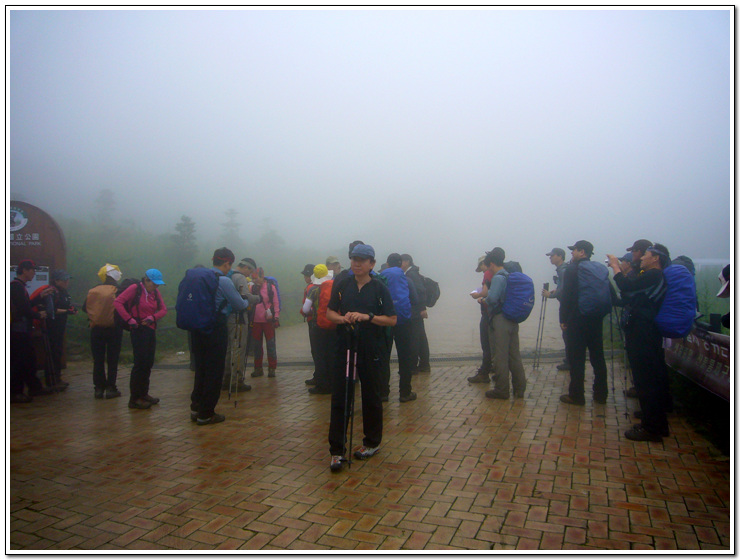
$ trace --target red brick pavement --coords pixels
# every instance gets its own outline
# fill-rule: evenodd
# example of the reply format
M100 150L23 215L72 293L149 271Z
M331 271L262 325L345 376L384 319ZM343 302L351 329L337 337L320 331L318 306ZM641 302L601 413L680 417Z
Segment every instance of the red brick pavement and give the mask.
M467 384L465 378L474 372L473 365L434 365L431 373L413 377L417 401L401 404L395 387L385 408L384 440L379 454L338 474L330 474L327 438L330 396L308 396L304 382L307 370L279 369L277 378L252 380L253 391L239 395L237 406L224 392L218 409L228 417L224 424L199 427L189 421L189 395L193 375L187 370L154 370L150 391L163 401L149 411L128 410L127 399L93 400L89 367L74 364L67 378L72 384L64 394L36 398L30 405L10 405L10 462L9 537L5 550L298 550L330 549L389 550L476 550L499 549L542 550L734 550L730 520L731 464L679 416L670 417L672 435L660 443L636 443L625 439L622 432L633 423L625 413L637 403L623 397L622 373L618 371L606 406L589 402L583 409L558 402L569 377L546 363L540 372L531 373L525 400L495 401L484 398L485 386ZM361 444L361 418L357 412L354 443ZM125 389L129 381L124 373L118 386Z

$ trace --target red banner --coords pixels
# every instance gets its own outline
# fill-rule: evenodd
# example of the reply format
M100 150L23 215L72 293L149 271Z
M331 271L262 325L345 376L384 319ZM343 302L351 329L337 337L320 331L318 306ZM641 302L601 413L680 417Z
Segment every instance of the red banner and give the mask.
M696 325L691 333L684 339L671 339L671 348L666 348L665 353L666 363L676 371L729 402L730 398L730 336L710 332Z

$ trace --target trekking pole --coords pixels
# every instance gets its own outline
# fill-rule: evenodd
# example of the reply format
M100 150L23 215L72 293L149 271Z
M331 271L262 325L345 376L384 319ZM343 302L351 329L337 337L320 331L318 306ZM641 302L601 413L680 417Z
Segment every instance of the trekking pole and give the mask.
M536 341L534 362L533 363L533 372L540 366L540 357L543 333L544 329L544 321L546 310L547 299L543 294L542 298L540 314L538 325L538 329ZM543 290L548 290L549 286L549 283L543 283Z
M347 363L344 372L344 421L343 423L344 427L342 431L344 435L344 445L343 454L344 458L342 460L351 465L352 463L352 457L348 458L347 447L347 424L349 409L349 370L351 362L352 342L352 325L347 325ZM354 391L352 395L354 398Z
M355 333L353 328L352 338L353 344L353 363L351 383L351 387L352 397L350 405L350 420L349 443L349 453L350 459L349 464L349 468L351 468L352 445L353 432L354 416L355 394L355 388L357 376L357 356L359 333L359 329Z

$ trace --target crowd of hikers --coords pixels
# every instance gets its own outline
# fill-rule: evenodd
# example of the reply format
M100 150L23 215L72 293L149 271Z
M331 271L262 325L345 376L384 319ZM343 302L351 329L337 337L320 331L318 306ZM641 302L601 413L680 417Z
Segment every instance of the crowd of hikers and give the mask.
M310 395L331 394L329 438L330 469L337 472L351 459L347 436L354 409L355 382L360 381L363 430L362 445L352 454L359 459L371 458L381 446L383 427L383 403L389 400L391 381L391 352L395 344L398 361L399 402L416 401L412 386L413 374L430 371L430 352L424 322L440 295L439 284L421 274L410 254L390 253L376 272L375 248L358 240L348 244L349 269L344 269L335 255L318 264L307 264L301 272L306 283L300 312L306 320L314 374L305 381ZM569 247L571 259L557 246L546 254L556 269L553 290L545 283L540 296L559 300L559 317L566 357L557 367L570 372L569 390L559 398L562 404L584 406L586 351L595 375L591 395L595 404L605 404L608 393L602 331L604 318L615 307L620 309L619 323L634 381L626 396L640 399L639 423L627 430L624 437L637 441L660 441L670 433L666 415L672 407L664 355L664 339L686 337L698 312L693 263L685 256L672 260L666 246L643 239L635 241L621 258L610 254L604 264L593 260L594 246L584 239ZM236 263L234 253L224 246L213 253L212 266L188 269L177 290L176 325L187 331L194 377L190 408L191 421L200 426L221 423L226 418L215 411L222 391L245 392L251 389L245 378L247 357L253 354L252 378L264 376L263 361L267 350L267 377L277 376L276 328L280 325L281 301L278 282L248 257ZM89 291L82 308L89 320L95 399L111 399L123 396L116 383L123 331L130 331L133 359L129 382L129 409L149 409L160 401L149 394L158 323L169 312L158 289L165 284L161 271L149 268L140 279L123 279L120 267L108 263L97 272L101 283ZM67 316L77 312L67 292L70 277L64 269L52 272L50 284L29 295L25 285L35 276L35 263L25 260L18 264L11 288L11 352L10 403L30 403L33 397L66 390L68 384L61 379L61 357ZM516 261L507 261L504 249L496 247L479 258L476 271L484 273L481 287L470 294L481 308L480 336L483 359L477 374L467 379L471 383L494 383L485 394L489 399L525 399L527 383L519 347L519 324L528 318L535 304L534 284ZM38 380L31 333L37 322L43 322L47 372L46 387ZM720 273L721 290L717 297L729 297L729 265Z

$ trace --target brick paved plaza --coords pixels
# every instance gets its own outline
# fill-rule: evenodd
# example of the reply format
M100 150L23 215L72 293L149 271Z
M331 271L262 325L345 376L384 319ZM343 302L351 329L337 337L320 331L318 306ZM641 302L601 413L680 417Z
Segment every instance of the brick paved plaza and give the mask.
M672 434L661 443L636 443L625 439L622 432L634 422L625 413L638 403L623 396L623 373L618 370L606 406L589 402L582 408L561 404L557 397L566 390L568 376L546 362L537 374L528 366L529 383L525 400L493 401L482 396L488 387L466 383L475 366L434 362L431 373L413 377L418 401L398 403L397 378L385 411L384 442L377 456L334 475L330 471L327 439L330 396L308 396L304 381L310 374L307 367L279 367L277 379L252 379L253 390L229 401L224 391L218 410L228 417L222 425L198 426L189 421L189 397L193 376L186 366L154 370L150 393L163 401L148 411L127 409L128 367L118 377L124 398L94 401L89 364L71 364L65 376L72 386L63 394L35 398L32 404L9 406L10 532L5 551L149 549L254 550L459 550L521 549L536 550L589 549L734 550L730 522L732 464L676 414L669 416ZM357 411L354 446L361 445L361 416Z

